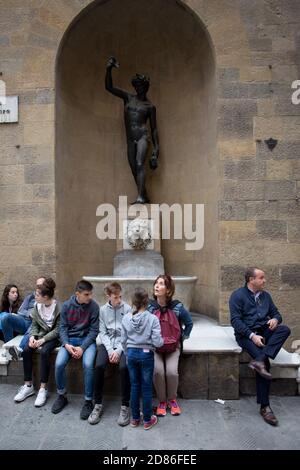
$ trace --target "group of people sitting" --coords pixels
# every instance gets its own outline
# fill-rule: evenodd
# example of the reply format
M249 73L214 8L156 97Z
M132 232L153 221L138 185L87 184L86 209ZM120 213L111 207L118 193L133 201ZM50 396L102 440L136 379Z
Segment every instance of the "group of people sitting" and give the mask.
M0 304L0 331L5 342L10 341L16 333L24 335L19 345L10 347L9 352L13 359L23 358L24 384L13 399L18 403L35 394L32 380L34 351L38 348L40 355L40 386L34 405L40 407L46 403L48 396L47 384L50 372L50 353L59 346L55 364L55 377L57 389L57 397L51 409L54 414L61 412L68 403L66 383L66 366L70 359L82 360L84 375L84 388L85 400L79 416L91 424L96 424L100 421L103 410L103 393L106 367L109 363L118 365L120 377L122 400L118 424L123 427L130 423L134 428L142 422L145 430L149 429L157 423L157 416L165 416L168 408L174 417L182 413L177 401L178 375L178 363L183 340L189 337L193 324L191 316L180 301L173 299L175 288L172 278L167 275L159 275L155 281L153 287L153 299L149 299L147 291L142 288L136 288L132 298L132 306L122 301L122 288L116 281L106 286L107 303L99 308L98 303L92 299L93 287L89 281L82 280L77 283L74 295L61 306L55 298L55 283L53 279L41 277L37 279L35 292L28 295L22 304L17 286L11 284L5 287ZM152 396L152 387L153 383L159 403L153 413ZM142 398L142 415L140 411L140 398Z
M105 370L109 363L119 365L122 400L118 424L124 426L130 423L134 428L141 423L140 402L142 397L144 429L149 429L157 423L157 416L166 416L168 408L174 416L182 414L177 399L178 377L178 364L183 341L188 338L193 327L191 315L180 301L173 299L175 287L172 277L160 274L154 282L152 300L144 289L138 287L133 294L131 306L122 301L122 288L116 281L106 286L107 303L100 308L92 298L93 285L84 279L77 283L74 295L60 307L55 297L55 283L53 279L38 278L35 292L27 296L22 304L17 286L11 284L5 287L0 306L0 329L6 342L12 339L16 332L24 335L20 345L9 348L9 352L15 360L23 356L24 384L14 398L15 402L21 402L35 393L32 381L32 363L34 350L39 349L41 366L40 388L34 406L43 406L48 398L47 386L50 370L50 353L60 345L55 364L55 377L57 388L57 397L52 407L52 413L60 413L68 403L66 384L66 365L71 358L83 361L85 401L80 414L81 419L87 419L90 424L98 424L103 412L103 394ZM229 300L231 320L237 343L253 357L248 366L256 372L257 400L262 418L274 427L279 422L270 406L269 395L271 379L270 359L274 359L290 334L290 329L282 323L282 318L269 293L265 291L266 280L264 271L257 267L249 267L245 273L245 285L232 293ZM152 383L155 388L158 404L153 415L152 400Z

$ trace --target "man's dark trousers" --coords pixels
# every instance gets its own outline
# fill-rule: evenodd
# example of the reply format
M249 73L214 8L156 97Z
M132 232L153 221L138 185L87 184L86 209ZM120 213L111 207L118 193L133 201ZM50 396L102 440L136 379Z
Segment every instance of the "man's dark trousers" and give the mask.
M290 330L287 326L280 324L272 332L267 325L255 331L256 334L264 337L265 342L265 346L261 348L255 345L251 339L244 337L236 337L238 344L250 354L252 358L258 361L263 361L265 364L268 372L270 369L270 365L269 358L274 359L290 334ZM257 401L262 407L269 406L269 393L271 381L263 377L256 372L256 381Z

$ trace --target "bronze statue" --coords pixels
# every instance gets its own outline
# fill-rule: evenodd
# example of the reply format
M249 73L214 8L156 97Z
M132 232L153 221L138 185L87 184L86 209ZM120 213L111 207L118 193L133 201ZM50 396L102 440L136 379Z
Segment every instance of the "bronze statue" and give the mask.
M145 186L145 170L144 165L146 157L149 139L147 125L148 118L149 119L153 146L153 152L149 163L151 169L155 170L157 167L157 162L159 154L159 146L156 119L156 107L147 99L147 94L150 84L149 78L140 74L136 74L132 79L131 83L136 91L136 95L120 89L113 86L112 77L112 68L118 68L119 64L114 57L109 57L106 68L105 87L110 93L124 100L124 116L126 129L127 143L127 153L130 166L138 191L138 195L135 203L150 203Z

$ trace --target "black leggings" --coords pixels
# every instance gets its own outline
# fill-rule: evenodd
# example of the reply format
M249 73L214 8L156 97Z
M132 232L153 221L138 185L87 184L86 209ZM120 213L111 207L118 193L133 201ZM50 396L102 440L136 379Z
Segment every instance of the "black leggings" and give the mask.
M53 350L60 345L58 339L54 339L46 342L41 347L39 351L40 355L40 379L41 383L47 383L49 378L50 368L50 355ZM32 356L35 350L35 349L29 347L29 344L27 344L23 351L23 355L24 381L32 381Z
M109 362L109 357L106 349L104 345L100 345L97 354L95 368L95 373L94 392L95 404L102 404L104 381L104 376L106 367ZM129 406L130 394L130 382L128 370L126 363L126 358L123 352L122 352L118 366L119 366L120 377L121 381L122 405Z

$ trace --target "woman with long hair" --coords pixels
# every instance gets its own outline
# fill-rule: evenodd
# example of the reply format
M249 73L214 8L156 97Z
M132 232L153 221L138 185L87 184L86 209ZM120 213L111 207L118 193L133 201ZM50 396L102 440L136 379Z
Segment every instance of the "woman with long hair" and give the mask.
M0 332L2 336L1 318L5 315L10 314L17 313L22 302L22 301L18 288L15 284L8 284L4 289L1 299L0 304Z
M181 414L181 410L177 401L178 375L178 365L183 341L189 337L193 326L193 322L190 314L179 300L173 300L173 296L175 292L175 285L173 279L168 275L159 275L154 282L153 289L153 298L148 306L148 310L159 318L164 345L156 350L154 356L155 360L154 373L154 385L159 403L156 412L157 416L165 416L168 408L174 416Z

